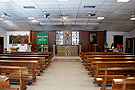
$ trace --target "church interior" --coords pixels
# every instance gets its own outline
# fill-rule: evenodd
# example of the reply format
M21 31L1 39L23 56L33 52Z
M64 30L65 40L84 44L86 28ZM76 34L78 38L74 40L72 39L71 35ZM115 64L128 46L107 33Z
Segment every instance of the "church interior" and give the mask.
M135 90L135 0L0 0L0 90Z

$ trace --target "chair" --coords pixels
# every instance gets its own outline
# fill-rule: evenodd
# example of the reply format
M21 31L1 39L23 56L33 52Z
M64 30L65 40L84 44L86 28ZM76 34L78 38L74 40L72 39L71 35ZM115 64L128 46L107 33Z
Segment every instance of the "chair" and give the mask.
M88 46L84 46L83 49L84 52L88 52Z
M94 52L95 52L95 45L92 45L91 51Z

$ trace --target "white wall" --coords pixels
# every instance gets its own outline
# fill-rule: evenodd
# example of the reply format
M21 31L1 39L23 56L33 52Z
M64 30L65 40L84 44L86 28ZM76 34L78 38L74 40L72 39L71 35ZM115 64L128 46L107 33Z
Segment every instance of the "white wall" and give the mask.
M107 39L106 37L107 40L106 40L108 44L108 47L111 47L111 44L114 43L114 39L113 36L118 35L123 35L123 50L125 53L126 47L126 38L130 38L129 32L119 32L111 31L107 31L107 35L106 33L107 37L106 35Z
M0 27L0 37L4 37L4 48L7 48L7 31L6 31Z
M18 34L22 35L26 35L26 33L29 37L29 41L30 39L30 32L28 31L11 31L7 32L7 49L9 52L10 50L11 52L10 47L12 47L12 44L9 44L9 35L12 35L10 34L15 35L20 35ZM26 43L23 47L21 44L16 44L17 46L15 47L19 47L19 51L27 51L28 46L27 45Z
M130 32L129 34L131 38L134 37L135 37L135 29L131 31Z

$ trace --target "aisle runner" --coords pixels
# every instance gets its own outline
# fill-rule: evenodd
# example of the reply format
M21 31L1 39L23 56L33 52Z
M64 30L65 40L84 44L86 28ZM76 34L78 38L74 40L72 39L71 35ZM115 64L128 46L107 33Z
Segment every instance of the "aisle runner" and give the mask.
M80 59L55 59L52 61L57 62L80 62Z

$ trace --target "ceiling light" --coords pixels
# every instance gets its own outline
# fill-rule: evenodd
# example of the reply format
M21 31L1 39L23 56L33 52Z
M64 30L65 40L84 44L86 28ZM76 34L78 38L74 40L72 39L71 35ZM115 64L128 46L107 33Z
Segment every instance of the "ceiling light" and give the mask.
M4 19L0 18L0 21Z
M47 25L47 23L40 23L40 25Z
M131 18L130 20L135 20L135 18Z
M130 0L117 0L117 2L128 2Z
M68 0L56 0L59 1L70 1Z
M0 2L12 2L9 0L0 0Z
M39 22L36 20L32 20L32 22Z
M8 23L10 22L6 20L3 22Z
M99 17L96 19L104 19L104 17Z
M36 19L33 17L26 17L29 19Z

